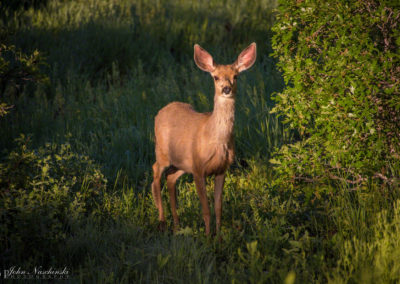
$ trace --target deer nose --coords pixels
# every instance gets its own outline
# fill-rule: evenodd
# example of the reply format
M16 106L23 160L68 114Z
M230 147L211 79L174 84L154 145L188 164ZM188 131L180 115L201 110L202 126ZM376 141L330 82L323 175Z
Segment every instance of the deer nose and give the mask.
M228 94L231 92L231 87L227 86L225 86L222 90L223 93Z

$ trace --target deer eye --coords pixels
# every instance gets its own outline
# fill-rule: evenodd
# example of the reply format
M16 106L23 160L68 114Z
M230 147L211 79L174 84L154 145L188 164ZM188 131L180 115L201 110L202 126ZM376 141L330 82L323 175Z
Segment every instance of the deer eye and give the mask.
M219 77L218 76L214 76L214 80L217 81L219 80Z
M233 79L236 80L237 80L237 75L234 75Z

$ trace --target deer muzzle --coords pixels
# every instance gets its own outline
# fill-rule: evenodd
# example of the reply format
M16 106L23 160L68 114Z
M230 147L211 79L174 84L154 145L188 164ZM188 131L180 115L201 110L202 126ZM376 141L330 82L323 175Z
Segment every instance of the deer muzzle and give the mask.
M232 89L232 88L228 86L225 86L222 90L223 93L226 94L230 94Z

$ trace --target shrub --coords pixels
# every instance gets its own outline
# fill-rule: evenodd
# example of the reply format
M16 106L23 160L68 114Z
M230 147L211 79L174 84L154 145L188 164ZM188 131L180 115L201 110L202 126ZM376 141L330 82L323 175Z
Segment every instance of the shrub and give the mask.
M0 117L7 115L9 111L13 106L7 102L3 102L6 96L14 96L20 93L28 83L47 83L50 79L40 71L40 66L45 65L44 60L40 53L36 51L29 55L23 53L11 45L0 44L0 99L1 97L0 106ZM0 32L0 37L4 37L3 36Z
M0 218L1 222L0 235L1 251L5 252L6 258L15 255L42 255L48 253L66 239L70 225L74 222L79 222L82 216L92 216L96 214L97 203L106 186L106 180L100 171L98 166L87 157L78 155L72 152L69 144L56 145L50 143L36 150L29 149L29 137L22 135L17 139L18 147L8 154L8 158L0 164Z
M36 50L31 54L26 54L22 52L13 45L0 44L0 95L5 95L8 93L12 94L21 92L24 86L29 82L40 83L48 82L48 77L40 71L40 67L45 64L44 57Z
M372 181L397 185L400 165L400 48L400 7L392 1L361 0L357 1L322 1L318 0L304 1L281 0L276 23L273 28L275 34L273 40L274 56L280 60L278 65L282 72L287 86L283 92L275 95L277 104L273 111L285 114L285 122L298 131L299 141L279 149L271 162L276 164L282 181L320 183L342 181L358 186Z

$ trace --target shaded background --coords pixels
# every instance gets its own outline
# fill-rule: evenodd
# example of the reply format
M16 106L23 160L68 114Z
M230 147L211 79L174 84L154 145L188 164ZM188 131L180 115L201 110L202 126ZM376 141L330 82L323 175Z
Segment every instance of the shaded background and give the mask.
M13 44L29 55L36 49L44 58L45 65L40 68L49 78L48 83L22 88L9 85L5 93L8 102L16 107L1 123L0 147L10 149L15 138L21 133L31 133L35 146L47 142L63 142L68 134L74 150L86 154L103 165L103 169L108 177L114 179L119 169L135 184L148 172L154 159L153 126L155 113L166 104L173 101L191 102L198 111L211 111L214 92L211 77L196 67L193 61L193 44L198 43L210 52L218 63L232 63L242 49L255 40L258 48L258 56L255 66L249 71L240 76L235 129L238 159L258 158L267 161L273 148L279 146L286 137L281 124L269 111L272 105L271 93L282 89L283 83L271 57L270 28L273 22L273 9L277 1L92 1L51 1L21 2L7 1L2 6L17 12L4 18L5 42Z

